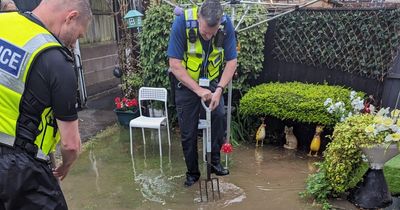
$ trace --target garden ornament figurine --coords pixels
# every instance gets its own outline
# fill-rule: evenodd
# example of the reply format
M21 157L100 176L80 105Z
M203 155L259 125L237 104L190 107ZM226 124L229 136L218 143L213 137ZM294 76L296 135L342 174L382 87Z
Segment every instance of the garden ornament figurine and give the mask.
M317 126L316 127L316 131L310 145L310 150L308 156L312 156L312 154L314 152L316 153L313 156L316 157L318 156L318 152L320 148L321 140L320 136L323 130L324 126L319 125Z
M286 145L285 143L283 148L292 150L297 149L298 140L297 139L293 132L293 127L289 127L285 126L284 130L286 141Z
M266 133L265 129L266 125L264 122L264 118L262 118L261 117L262 123L259 127L256 133L256 147L258 147L258 142L261 141L261 146L263 146L263 142L265 138L266 134Z

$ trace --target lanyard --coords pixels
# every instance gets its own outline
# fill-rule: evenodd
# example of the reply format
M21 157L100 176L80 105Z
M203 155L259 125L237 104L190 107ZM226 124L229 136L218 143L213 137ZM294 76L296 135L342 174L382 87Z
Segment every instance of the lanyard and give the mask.
M203 76L204 78L208 78L208 69L207 71L208 64L208 60L210 52L211 47L212 39L210 39L209 44L207 50L207 52L205 56L205 60L203 60L202 71Z

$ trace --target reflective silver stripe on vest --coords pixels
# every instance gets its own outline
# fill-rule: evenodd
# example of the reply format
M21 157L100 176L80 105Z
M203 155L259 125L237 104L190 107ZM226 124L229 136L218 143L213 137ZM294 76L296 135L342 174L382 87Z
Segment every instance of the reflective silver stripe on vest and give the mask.
M27 42L22 48L23 50L27 52L27 54L23 62L23 63L20 74L18 79L6 73L0 71L0 84L8 88L13 90L18 93L22 94L24 90L25 85L23 81L24 76L28 63L32 56L32 54L42 46L47 43L52 42L58 43L58 42L52 35L48 34L38 34Z
M13 147L14 145L15 137L11 136L7 134L3 133L0 132L0 143Z
M192 43L189 41L187 42L189 46L188 47L188 53L193 54L197 53L196 52L195 43ZM192 9L188 9L187 12L187 16L188 20L194 20L194 10Z

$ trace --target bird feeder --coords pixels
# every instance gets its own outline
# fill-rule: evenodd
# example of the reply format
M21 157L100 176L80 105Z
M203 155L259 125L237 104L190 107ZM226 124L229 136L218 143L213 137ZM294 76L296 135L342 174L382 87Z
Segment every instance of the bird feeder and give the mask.
M143 14L136 10L130 10L124 17L124 18L127 22L127 28L137 28L142 27L142 18Z

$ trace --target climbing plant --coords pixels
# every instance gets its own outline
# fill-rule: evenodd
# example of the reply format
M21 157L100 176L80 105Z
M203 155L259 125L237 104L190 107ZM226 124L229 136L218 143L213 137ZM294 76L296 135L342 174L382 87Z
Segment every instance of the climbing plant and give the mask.
M390 72L393 60L396 55L400 42L400 10L386 9L381 9L377 10L300 10L287 15L278 20L274 43L273 55L275 59L282 61L294 63L300 63L318 67L322 66L359 75L363 77L371 78L381 80Z

